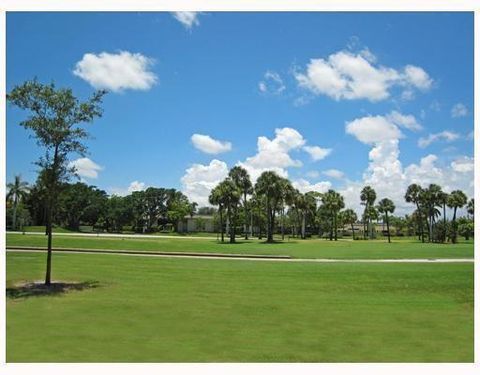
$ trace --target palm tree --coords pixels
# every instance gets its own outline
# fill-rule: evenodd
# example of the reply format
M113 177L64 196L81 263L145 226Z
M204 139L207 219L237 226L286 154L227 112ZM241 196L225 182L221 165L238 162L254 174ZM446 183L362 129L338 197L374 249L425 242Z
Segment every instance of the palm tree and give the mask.
M259 195L265 197L266 201L267 225L267 242L273 242L273 233L275 222L275 214L282 197L282 184L283 186L282 178L276 173L272 171L265 171L259 177L255 185L255 192Z
M373 229L370 215L367 213L370 211L370 207L373 207L376 199L376 193L373 188L369 186L365 186L362 190L360 196L362 206L365 205L364 216L363 214L364 222L364 239L366 239L366 230L368 226L369 239L373 239Z
M448 193L441 191L440 191L438 195L438 199L443 208L443 227L442 242L445 242L447 235L447 231L446 212L446 207L449 195Z
M229 171L229 176L238 187L241 191L243 195L242 203L244 210L244 232L245 240L248 240L248 233L247 228L249 220L248 215L248 208L247 195L252 194L253 190L251 181L248 172L243 168L239 166L235 166Z
M466 205L467 203L467 198L465 194L460 190L454 190L456 191L452 191L448 199L447 204L449 208L453 208L454 209L454 213L452 219L452 229L453 227L452 243L456 243L457 239L457 232L456 217L457 209L462 207Z
M408 186L405 197L406 202L415 204L417 208L416 212L418 217L418 227L420 231L422 243L425 243L424 237L423 224L422 213L420 207L421 200L420 198L422 194L423 190L420 185L416 184L412 184Z
M357 215L354 210L350 209L348 209L342 212L343 217L343 221L347 224L349 224L351 225L352 235L353 240L355 240L354 224L356 223L358 219Z
M6 196L7 200L11 200L13 203L12 229L15 230L16 228L16 223L17 209L20 202L25 199L29 191L29 187L27 182L21 180L21 175L16 175L13 183L8 183L7 186L8 192Z
M281 205L280 209L281 219L281 232L282 240L284 240L285 222L285 206L293 206L294 202L297 191L293 187L288 179L282 177L281 184L281 200L280 205Z
M436 208L441 205L441 197L442 191L440 186L435 184L430 184L428 188L421 193L421 200L423 200L427 215L428 218L429 236L431 242L434 241L433 232L433 227L435 223L435 218L440 215L440 211Z
M334 238L337 242L337 220L338 212L345 207L344 200L343 196L334 190L330 189L322 196L322 204L330 211L332 223L330 234L330 240L332 240L332 231L334 231Z
M472 216L473 219L474 215L474 198L471 198L467 205L467 213Z
M213 205L218 205L218 210L220 219L221 237L221 242L224 242L224 231L223 214L224 208L222 196L221 187L220 185L217 185L211 192L208 199L209 199L209 203Z
M383 198L378 204L377 208L380 213L384 213L386 221L387 227L388 242L390 243L391 242L390 235L389 224L389 220L388 213L393 213L395 209L395 205L394 205L393 201L387 198Z

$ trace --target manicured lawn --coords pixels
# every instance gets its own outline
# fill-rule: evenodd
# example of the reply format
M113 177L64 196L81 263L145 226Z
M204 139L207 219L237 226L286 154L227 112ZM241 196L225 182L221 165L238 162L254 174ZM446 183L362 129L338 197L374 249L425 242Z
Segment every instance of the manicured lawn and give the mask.
M67 281L99 281L100 287L54 296L41 296L7 300L7 362L13 362L226 362L473 362L473 264L340 264L285 263L196 259L177 259L75 254L55 254L53 260L53 279ZM18 282L43 279L46 255L36 253L7 253L7 288Z
M209 252L247 254L289 255L296 258L326 258L349 259L377 259L390 258L394 259L417 258L473 258L473 242L455 244L457 245L421 243L414 240L397 240L390 244L380 240L370 241L331 241L315 239L301 240L293 240L269 244L262 241L254 240L244 241L239 239L237 244L219 243L215 240L203 239L134 238L76 237L56 236L53 242L54 246L79 248L102 249L129 250L190 252ZM7 234L7 245L34 246L46 246L46 236L40 235Z

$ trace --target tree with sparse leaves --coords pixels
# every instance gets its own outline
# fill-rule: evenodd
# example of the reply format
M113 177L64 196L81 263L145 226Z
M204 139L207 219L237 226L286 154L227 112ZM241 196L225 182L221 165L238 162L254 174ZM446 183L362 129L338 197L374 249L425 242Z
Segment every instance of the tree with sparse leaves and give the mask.
M67 88L57 88L54 83L48 84L43 84L34 79L14 87L7 96L7 102L28 112L30 116L19 124L26 129L32 131L38 145L44 149L45 153L36 163L40 168L45 179L44 183L47 191L46 206L46 219L48 239L47 266L45 284L50 286L51 280L52 237L52 219L56 208L57 198L62 181L67 180L76 171L68 166L68 156L73 153L85 156L87 149L83 141L88 138L88 133L80 124L89 123L102 115L101 103L106 91L96 91L87 101L82 102L75 97L71 89Z

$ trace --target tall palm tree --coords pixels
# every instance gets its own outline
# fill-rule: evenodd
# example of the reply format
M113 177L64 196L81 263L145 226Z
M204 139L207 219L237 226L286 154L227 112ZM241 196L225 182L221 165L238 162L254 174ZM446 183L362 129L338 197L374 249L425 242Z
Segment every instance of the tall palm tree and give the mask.
M223 219L224 207L222 194L220 185L217 185L211 192L208 199L209 199L209 203L213 205L218 205L218 209L220 221L221 237L221 242L224 242L224 224Z
M332 232L334 232L334 238L337 242L337 220L338 212L345 207L344 200L343 196L334 190L330 189L322 196L322 204L330 211L332 223L330 234L330 240L332 240Z
M13 210L12 225L14 231L16 228L16 219L18 206L21 201L25 199L30 189L27 182L21 180L21 175L15 175L13 183L8 183L7 186L8 192L6 196L7 200L11 200L13 203Z
M379 212L385 214L385 216L387 227L388 242L391 243L390 233L389 224L389 220L388 213L393 213L395 209L395 205L394 205L393 201L387 198L383 198L385 199L380 200L378 204L377 208Z
M281 224L281 232L282 240L284 240L285 222L285 206L293 206L294 202L297 191L293 187L288 179L282 177L281 184L281 200L280 204Z
M352 235L353 240L355 240L354 224L356 223L358 219L357 215L354 210L350 209L346 209L348 210L342 211L343 215L343 218L344 222L351 225Z
M445 242L447 235L447 231L446 212L446 207L449 195L449 194L443 191L440 191L438 195L438 199L440 204L442 205L443 211L443 227L442 242Z
M454 190L456 191L452 191L448 199L447 204L449 208L453 208L454 211L452 219L453 234L452 237L452 243L456 243L457 239L457 232L456 217L457 209L462 207L466 205L467 203L467 198L465 194L460 190Z
M369 238L372 239L373 237L373 229L371 220L371 216L367 213L372 210L369 209L374 205L376 198L376 193L373 188L369 186L365 186L362 190L360 196L361 204L365 206L363 218L364 218L364 239L366 239L366 231L368 228Z
M467 213L472 216L473 219L474 215L474 198L471 198L468 203L467 206Z
M248 212L248 208L247 195L252 194L253 190L252 181L251 183L250 177L246 169L245 169L240 166L234 166L229 172L229 176L238 187L241 191L243 196L242 201L244 212L244 232L245 240L248 240L248 233L247 229L249 221Z
M416 205L417 211L416 209L418 219L417 224L418 222L418 228L420 232L421 236L422 243L426 242L424 238L423 223L422 212L420 206L421 201L421 197L423 190L420 185L416 184L412 184L408 186L405 196L405 201L409 203L413 203Z
M282 197L282 178L276 173L272 171L265 171L259 177L255 185L255 192L259 195L264 196L266 201L267 225L267 242L273 242L273 234L275 223L275 213L278 208L278 205Z
M429 235L430 241L433 242L434 240L433 231L433 227L435 223L435 218L440 215L440 211L436 208L441 205L441 197L442 191L440 186L435 184L430 184L426 190L425 189L421 196L421 200L423 200L427 215L428 219Z

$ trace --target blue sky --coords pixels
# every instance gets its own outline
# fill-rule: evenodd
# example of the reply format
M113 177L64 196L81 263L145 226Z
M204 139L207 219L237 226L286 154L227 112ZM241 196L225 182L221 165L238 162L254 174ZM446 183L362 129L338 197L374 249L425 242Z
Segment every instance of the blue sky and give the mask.
M122 194L149 186L176 187L203 205L209 189L222 179L228 168L240 162L254 177L266 169L274 169L290 178L300 190L339 189L356 208L360 186L368 183L375 187L380 197L392 197L401 211L403 190L409 182L438 183L448 190L459 188L473 195L473 13L189 13L81 13L7 13L7 90L35 76L41 81L71 87L78 96L85 99L97 88L111 89L104 102L104 117L87 126L94 138L88 142L89 155L77 164L86 182L113 193ZM20 172L27 181L34 182L37 173L32 162L42 153L18 124L26 114L7 105L7 181ZM80 157L72 154L72 162Z

